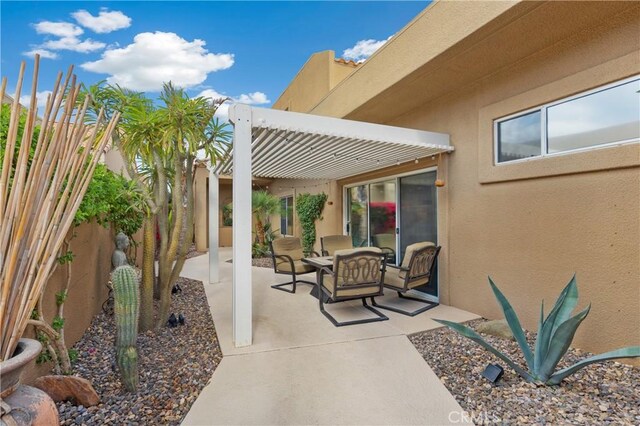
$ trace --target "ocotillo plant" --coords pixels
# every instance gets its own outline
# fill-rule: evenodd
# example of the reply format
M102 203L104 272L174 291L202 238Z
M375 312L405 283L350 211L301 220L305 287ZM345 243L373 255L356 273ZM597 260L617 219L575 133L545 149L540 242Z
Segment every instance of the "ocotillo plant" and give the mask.
M126 389L131 392L135 392L138 384L137 353L136 344L140 303L139 298L139 284L134 270L131 266L125 265L115 269L112 275L112 279L114 294L114 307L116 327L116 359L123 383Z

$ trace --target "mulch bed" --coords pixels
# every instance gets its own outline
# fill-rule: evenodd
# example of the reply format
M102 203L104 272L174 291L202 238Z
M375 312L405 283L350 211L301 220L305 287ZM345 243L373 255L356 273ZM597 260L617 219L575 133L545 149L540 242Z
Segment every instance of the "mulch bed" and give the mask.
M273 262L271 258L272 257L264 257L262 258L252 258L252 266L257 267L269 268L273 268ZM230 259L225 262L229 263L232 263L232 259Z
M139 376L140 380L137 394L126 393L121 384L118 373L114 371L115 361L115 324L112 316L102 313L95 317L91 325L82 338L74 347L80 355L72 373L91 381L102 401L98 406L90 407L74 406L69 403L58 403L61 425L101 425L105 424L120 425L154 425L158 424L178 425L187 413L220 362L222 356L202 282L183 278L178 281L183 291L173 296L172 309L176 314L181 313L186 317L186 325L173 328L164 327L160 330L141 333L138 337Z
M565 379L559 386L538 386L526 382L499 359L470 340L445 327L408 336L411 341L440 379L476 424L557 424L640 425L640 369L612 361L600 364L592 364ZM489 343L521 364L525 364L516 342L483 335ZM480 375L488 363L497 363L505 368L504 377L494 386ZM583 351L570 349L557 368L563 368L591 355ZM473 328L483 320L467 323ZM536 334L527 333L528 339L532 342Z

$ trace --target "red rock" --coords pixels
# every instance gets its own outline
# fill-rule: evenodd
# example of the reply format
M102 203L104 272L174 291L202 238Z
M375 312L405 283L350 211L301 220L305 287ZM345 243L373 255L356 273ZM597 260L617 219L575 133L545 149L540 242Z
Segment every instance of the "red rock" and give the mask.
M51 375L39 377L35 381L34 386L44 391L56 402L65 401L69 401L77 405L81 405L88 407L96 405L100 403L100 398L89 381L85 379L74 376Z

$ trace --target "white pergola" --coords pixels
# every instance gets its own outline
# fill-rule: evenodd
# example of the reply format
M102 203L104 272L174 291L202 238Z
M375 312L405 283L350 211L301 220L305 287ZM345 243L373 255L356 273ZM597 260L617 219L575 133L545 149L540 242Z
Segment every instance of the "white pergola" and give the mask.
M249 346L252 342L252 276L251 272L252 232L252 214L251 203L252 177L300 179L340 179L454 150L449 144L449 135L444 134L271 109L257 108L242 104L235 104L229 108L229 120L234 127L232 156L210 169L209 192L209 266L210 283L219 282L218 250L219 192L219 174L233 174L233 262L232 266L233 300L233 340L236 347Z

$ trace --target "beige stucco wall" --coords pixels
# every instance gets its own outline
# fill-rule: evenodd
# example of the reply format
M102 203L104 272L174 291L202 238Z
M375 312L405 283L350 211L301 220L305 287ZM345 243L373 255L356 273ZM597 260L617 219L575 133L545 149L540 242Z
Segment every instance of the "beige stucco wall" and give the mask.
M401 33L310 110L314 113L448 133L456 149L442 164L447 186L439 191L440 242L443 247L440 262L441 301L494 319L502 315L486 281L490 274L509 298L527 329L536 329L541 299L550 307L564 285L575 272L579 283L581 308L592 302L592 311L576 335L573 345L596 353L627 345L640 344L640 151L637 144L594 150L581 154L574 153L505 166L499 170L492 164L493 137L490 123L496 118L640 73L640 4L633 2L526 2L438 2L404 29ZM358 176L351 181L364 180L372 176ZM395 174L393 167L385 173Z
M338 84L353 72L358 67L355 63L347 61L336 61L334 51L328 50L313 54L299 71L290 84L271 107L276 109L300 112L306 112L319 102Z
M269 191L277 197L282 197L293 196L294 200L294 236L300 237L302 232L295 207L295 200L298 195L303 193L318 194L324 192L328 197L324 207L322 218L316 222L316 234L317 238L314 248L317 252L320 252L320 237L328 235L342 234L342 193L337 181L317 180L299 180L287 179L274 181L269 187ZM280 229L280 215L275 215L271 217L271 221L276 229Z
M69 233L70 249L75 256L71 266L71 273L69 279L69 291L64 310L65 326L65 341L69 349L82 337L96 314L100 312L103 302L108 298L108 290L107 285L111 268L111 256L115 247L113 231L94 223L80 225ZM53 274L47 283L43 300L43 312L49 324L57 313L56 293L64 290L68 277L66 266L57 266ZM25 374L25 382L30 383L37 377L48 373L52 367L51 363L36 365L35 360ZM142 261L141 245L137 254L137 263ZM29 326L26 335L33 338L33 332ZM139 232L135 237L136 241L141 242L142 238Z

